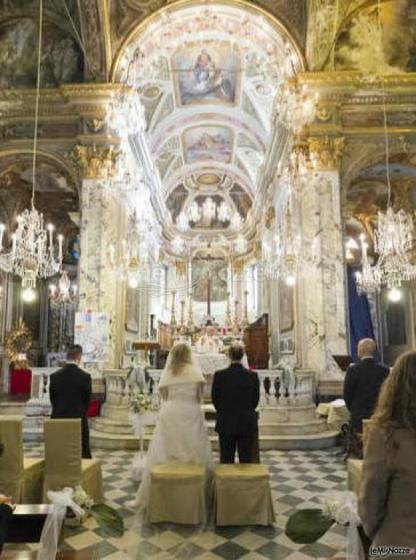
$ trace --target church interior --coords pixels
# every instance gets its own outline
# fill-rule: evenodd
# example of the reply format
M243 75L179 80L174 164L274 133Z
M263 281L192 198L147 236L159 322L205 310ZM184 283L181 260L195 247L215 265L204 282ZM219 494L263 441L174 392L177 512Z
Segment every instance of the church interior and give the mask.
M342 395L348 364L357 361L357 343L366 337L377 341L377 360L392 368L399 355L414 349L416 333L416 240L414 232L416 195L416 0L0 0L0 448L0 494L13 496L16 518L50 512L45 484L53 469L66 468L65 441L73 436L47 426L51 413L50 376L65 364L68 349L75 344L83 346L82 369L90 374L92 383L88 422L93 461L86 472L79 452L77 478L71 477L62 486L79 487L109 505L124 522L123 534L108 536L94 515L63 521L57 558L120 560L124 558L239 559L309 560L313 558L359 559L346 555L347 527L336 523L315 542L296 543L287 535L288 518L299 509L319 507L325 492L357 492L362 459L347 459L349 412ZM219 451L211 389L215 372L228 366L227 349L238 342L245 346L245 366L258 374L259 385L257 457L266 470L274 521L219 524L219 516L193 522L141 523L131 505L138 487L137 462L145 460L162 402L158 386L171 350L180 342L189 345L206 381L201 404L216 464ZM29 536L15 535L4 545L4 558L34 558L40 543Z

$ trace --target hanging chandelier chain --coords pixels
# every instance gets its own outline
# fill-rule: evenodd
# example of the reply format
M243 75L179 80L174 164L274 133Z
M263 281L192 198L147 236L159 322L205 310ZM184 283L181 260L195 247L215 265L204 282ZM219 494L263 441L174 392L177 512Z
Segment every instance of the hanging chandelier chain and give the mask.
M37 80L36 89L35 110L34 133L33 149L32 172L32 190L31 203L32 211L34 208L35 195L36 185L36 169L37 157L38 135L39 108L40 104L41 67L41 60L43 25L43 0L39 0L39 29L38 42L37 65Z

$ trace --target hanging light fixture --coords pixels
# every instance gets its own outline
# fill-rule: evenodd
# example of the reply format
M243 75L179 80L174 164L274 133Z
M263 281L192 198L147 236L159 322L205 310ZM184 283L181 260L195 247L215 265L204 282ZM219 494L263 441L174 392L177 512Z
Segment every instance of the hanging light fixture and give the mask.
M181 232L185 232L189 230L192 224L203 222L205 226L209 226L216 219L225 226L228 222L232 231L237 231L242 228L243 221L238 212L232 212L232 211L228 203L223 199L220 204L217 204L213 198L208 195L201 207L195 199L187 210L182 211L179 215L176 221L176 226Z
M276 100L277 112L277 117L284 127L295 134L299 134L305 126L310 125L315 119L317 109L318 97L317 93L313 95L306 84L300 84L297 77L291 77L281 84Z
M63 270L57 283L58 284L52 283L49 286L49 297L50 301L53 306L59 306L63 305L68 304L68 305L75 304L78 292L77 285L71 282L66 270Z
M282 209L282 216L276 231L270 231L263 238L262 243L263 265L265 274L269 277L282 280L288 285L292 286L296 284L298 274L301 249L301 236L295 232L295 226L293 216L293 189L290 183L285 186L288 190L287 198Z
M0 224L0 268L7 272L22 278L23 297L25 301L32 301L37 278L47 278L56 274L61 268L63 256L62 249L63 237L59 234L57 246L54 240L54 227L51 223L45 228L43 214L38 212L35 206L36 174L40 89L43 10L43 1L40 0L38 53L37 66L37 81L35 109L34 139L32 169L32 184L31 207L23 211L17 218L17 228L11 236L12 243L11 252L4 252L3 241L5 230L4 224Z
M359 290L369 292L380 289L384 286L391 290L399 290L403 282L408 281L416 277L416 266L411 263L409 258L413 245L413 234L414 228L413 217L403 209L394 211L391 201L392 187L391 189L389 144L385 84L383 78L382 85L383 107L385 146L385 158L387 185L387 207L385 212L379 211L374 235L375 239L374 249L378 257L374 265L368 264L367 247L363 245L362 258L362 273L357 275L357 283ZM382 40L381 9L381 2L378 0L378 11L380 34L380 40ZM368 282L364 281L367 275Z

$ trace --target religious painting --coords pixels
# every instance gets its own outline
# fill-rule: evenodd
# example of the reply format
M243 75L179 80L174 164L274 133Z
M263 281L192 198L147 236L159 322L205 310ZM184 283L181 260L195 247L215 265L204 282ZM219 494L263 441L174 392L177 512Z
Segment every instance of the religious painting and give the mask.
M284 282L280 281L279 284L279 330L280 352L284 354L293 354L295 349L295 328L294 293L294 286L289 286Z
M139 290L127 286L126 291L126 310L125 314L126 322L125 327L128 332L135 333L137 334L139 331Z
M238 211L242 218L246 218L248 212L252 206L252 200L248 194L239 184L235 183L229 192L230 197L233 201Z
M188 196L188 192L184 185L180 184L170 193L166 201L167 207L171 214L173 221L175 222L179 216L184 206L186 200Z
M9 22L0 28L0 66L2 70L0 76L0 88L13 88L32 87L36 86L37 62L38 28L36 22L30 18L21 18L12 24ZM55 25L44 25L44 31L41 76L41 87L55 87L62 83L79 82L83 80L83 59L81 50L75 40Z
M335 69L340 70L357 70L366 74L377 73L394 73L406 71L411 72L416 71L416 0L391 0L381 3L379 16L378 7L376 3L372 6L363 8L356 13L340 31L338 40L335 50Z
M236 103L237 93L241 68L241 59L238 49L226 41L206 41L202 42L188 43L174 54L172 62L176 84L177 103L183 106L198 103L219 103L227 105L232 105Z
M193 163L201 161L209 161L226 163L230 163L232 158L233 138L233 132L230 128L223 126L210 126L199 126L190 128L185 131L183 135L183 144L185 161L188 163Z
M207 302L209 297L211 302L222 302L227 300L227 281L228 267L227 262L223 259L215 258L201 257L192 261L192 276L193 296L194 302Z

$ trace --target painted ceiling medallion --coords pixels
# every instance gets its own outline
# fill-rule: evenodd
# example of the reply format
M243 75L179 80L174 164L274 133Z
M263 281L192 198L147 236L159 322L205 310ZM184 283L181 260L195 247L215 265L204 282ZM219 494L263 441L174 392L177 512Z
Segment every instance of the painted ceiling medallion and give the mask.
M154 99L158 98L161 94L161 89L158 87L153 85L151 86L145 87L142 93L143 96L148 99Z
M200 185L207 186L215 185L219 184L221 179L220 178L217 174L211 173L204 173L198 177L198 182Z

